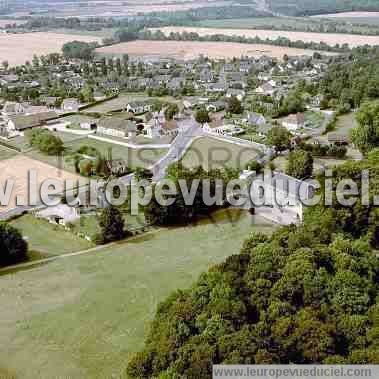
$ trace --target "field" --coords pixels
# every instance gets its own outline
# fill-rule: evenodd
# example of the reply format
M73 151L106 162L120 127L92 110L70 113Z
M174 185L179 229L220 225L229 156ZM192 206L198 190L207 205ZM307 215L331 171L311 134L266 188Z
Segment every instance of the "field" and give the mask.
M78 40L86 42L101 42L101 38L97 37L89 36L71 35L67 34L45 33L40 32L38 33L12 34L0 34L0 56L7 60L11 66L24 64L27 60L31 61L34 55L43 55L60 52L63 44L74 40Z
M133 149L114 144L101 141L89 138L84 139L76 140L69 143L65 145L73 151L83 146L90 146L95 148L103 154L106 155L111 151L112 155L112 159L121 159L125 161L129 167L133 168L140 167L149 167L165 154L167 150L161 149L143 149L145 148L137 149Z
M17 152L11 149L9 149L5 147L0 144L0 161L12 158L17 155Z
M37 258L45 258L54 255L59 255L87 249L92 246L89 242L76 236L72 233L64 230L62 226L55 226L44 220L37 219L31 215L25 215L12 221L11 225L19 229L27 240L29 245L30 253L34 259Z
M379 17L361 17L331 18L289 17L251 17L253 18L240 19L242 18L230 19L204 20L193 23L193 26L210 28L247 29L265 29L294 31L319 32L322 27L326 30L331 25L334 29L334 33L343 33L375 35L379 24Z
M328 14L324 14L313 16L311 17L316 18L378 18L379 16L379 12L367 12L353 11L351 12L344 12Z
M115 98L94 106L85 109L82 113L107 113L121 110L125 108L128 102L135 101L140 101L148 99L148 95L144 93L139 92L133 93L121 94Z
M195 8L211 6L220 6L229 4L229 2L220 0L212 1L203 0L197 1L179 0L181 1L154 0L147 3L143 3L139 1L110 1L90 1L86 2L82 1L74 1L65 3L53 1L46 1L43 5L43 9L48 8L48 12L44 13L43 16L56 17L76 17L80 18L95 17L121 17L136 15L141 13L160 12L172 12ZM29 14L31 8L26 8L25 11ZM39 9L35 7L34 10Z
M379 36L371 36L347 34L329 33L300 32L286 31L281 31L244 29L210 28L182 27L165 27L160 29L164 33L168 35L172 32L193 32L197 33L201 36L216 34L222 34L230 36L243 36L252 38L257 37L264 39L269 39L274 40L280 37L285 37L292 41L314 42L318 43L323 42L329 45L334 45L343 43L347 43L350 47L354 47L367 44L370 45L379 45Z
M197 279L199 274L215 263L221 262L227 256L238 252L243 241L251 231L271 232L274 226L243 211L222 211L214 216L214 224L209 219L190 227L159 230L126 242L91 253L57 260L31 269L0 276L0 298L2 304L8 304L3 308L0 323L0 334L2 338L0 349L0 377L2 372L24 379L47 378L120 378L125 369L129 354L140 349L147 331L148 322L152 319L158 303L174 290L188 287Z
M260 57L266 55L280 59L286 54L290 56L301 55L312 55L314 51L307 49L300 49L283 47L260 44L251 44L219 42L171 41L159 41L137 40L139 41L128 42L99 48L95 50L102 55L115 56L120 56L126 53L132 56L157 57L168 57L187 60L193 59L201 55L216 59L221 59L239 57L242 55L256 57ZM163 31L167 32L171 29L175 28L163 28ZM213 30L211 29L204 29L190 28L194 30ZM187 28L176 28L183 30Z
M212 169L224 167L239 168L244 168L245 164L249 161L256 158L258 154L258 151L250 147L241 146L207 137L205 137L195 141L182 159L185 166L190 167L202 166L206 169Z
M28 157L21 155L7 160L0 161L0 182L4 185L5 181L9 179L14 179L15 181L9 205L0 207L0 213L15 207L17 196L21 196L26 204L27 201L28 189L28 176L29 170L36 170L38 177L37 182L39 186L45 179L57 179L62 185L66 179L78 180L79 176L49 165L40 161L34 160Z

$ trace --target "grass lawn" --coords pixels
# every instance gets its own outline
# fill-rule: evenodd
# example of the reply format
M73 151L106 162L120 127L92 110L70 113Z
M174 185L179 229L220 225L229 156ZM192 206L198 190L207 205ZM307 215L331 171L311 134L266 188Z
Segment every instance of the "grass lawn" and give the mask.
M26 215L12 221L12 225L20 230L27 239L31 250L32 258L39 257L44 257L63 254L87 249L94 246L87 241L78 237L67 231L65 231L63 227L53 225L44 220L40 220L31 215Z
M253 148L242 146L208 137L198 139L194 142L183 158L184 165L188 167L195 167L201 165L206 169L226 167L237 168L243 168L248 161L256 158L259 152Z
M304 114L305 122L309 128L314 129L320 128L322 124L325 118L325 117L321 112L307 111Z
M352 112L345 115L339 116L338 119L336 127L336 132L344 134L349 135L352 129L357 128L358 124L355 117L355 114L356 113Z
M121 110L125 108L128 102L148 100L152 102L156 100L165 103L177 103L181 108L181 101L171 96L155 97L149 97L147 93L142 92L138 92L134 93L132 92L130 93L124 93L119 95L118 97L105 102L86 109L81 112L84 113L106 113L115 112Z
M84 145L93 147L102 153L106 155L109 151L111 149L113 159L122 159L126 161L128 166L132 168L139 167L149 167L168 151L165 149L133 149L129 148L119 145L105 142L94 139L88 138L77 140L65 145L71 150L75 150L79 148Z
M17 152L11 149L7 148L4 146L0 145L0 160L5 160L11 158L12 158L18 154Z
M121 94L116 98L110 100L86 109L82 113L104 113L113 112L125 108L128 102L139 100L145 100L149 98L147 94L142 92L135 93L129 93Z
M141 349L147 330L148 322L152 319L158 303L174 290L188 287L198 278L199 274L214 264L222 261L228 256L239 252L242 243L251 231L272 232L273 226L243 211L231 210L218 213L214 218L216 223L206 220L190 227L158 230L151 234L142 236L135 240L119 244L94 253L61 259L32 269L0 276L0 294L3 307L0 322L0 333L2 340L0 347L0 370L24 379L63 377L68 378L119 378L124 371L130 353Z
M149 167L166 153L168 149L151 149L147 148L135 149L129 148L119 145L79 136L68 133L59 132L55 134L60 136L64 142L66 150L62 158L54 155L50 156L42 153L35 149L27 152L26 155L34 159L42 161L55 167L61 168L70 172L75 172L74 162L72 158L73 152L83 146L90 146L95 148L103 154L107 156L111 149L112 155L112 159L122 159L126 161L128 166L132 168L141 167Z

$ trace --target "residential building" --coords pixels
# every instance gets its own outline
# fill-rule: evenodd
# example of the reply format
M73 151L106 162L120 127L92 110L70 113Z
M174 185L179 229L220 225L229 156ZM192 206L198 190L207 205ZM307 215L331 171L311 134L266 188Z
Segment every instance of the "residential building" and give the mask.
M282 125L290 131L293 131L298 129L304 127L305 121L304 113L298 113L296 114L292 114L288 116L282 120Z
M98 121L97 126L97 133L99 134L123 138L132 138L136 136L137 128L135 123L129 120L125 120L124 118L112 117L104 116Z
M152 104L147 102L141 101L137 101L129 103L128 103L126 107L126 111L135 114L141 114L152 111Z

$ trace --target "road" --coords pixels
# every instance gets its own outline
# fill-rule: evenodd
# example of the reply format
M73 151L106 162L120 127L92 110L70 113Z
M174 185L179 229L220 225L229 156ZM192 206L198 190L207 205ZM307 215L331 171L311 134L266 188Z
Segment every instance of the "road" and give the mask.
M180 131L173 141L166 155L164 156L150 167L153 174L153 181L157 182L165 177L168 168L172 163L176 162L182 158L187 150L195 139L205 134L199 124L192 118L191 119L185 120L180 123ZM129 174L119 179L124 185L128 185L132 180L135 174Z
M167 154L154 164L151 169L153 173L153 181L158 181L164 178L166 174L167 169L171 164L180 160L184 155L187 150L196 138L197 138L205 134L199 124L192 118L181 122L181 130L172 143L170 148Z

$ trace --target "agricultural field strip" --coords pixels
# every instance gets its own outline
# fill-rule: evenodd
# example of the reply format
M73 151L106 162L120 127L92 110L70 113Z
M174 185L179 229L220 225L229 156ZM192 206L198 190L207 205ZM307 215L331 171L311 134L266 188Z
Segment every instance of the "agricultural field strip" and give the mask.
M281 37L287 38L292 41L314 42L318 43L323 42L329 45L333 45L346 43L351 47L355 47L368 44L369 45L379 45L379 36L370 36L349 34L327 33L303 32L282 31L270 30L248 29L237 29L215 28L183 27L165 27L163 28L158 28L149 29L153 31L160 30L167 36L172 32L177 33L187 32L191 34L191 32L199 34L201 36L220 34L231 36L242 36L251 38L258 37L262 39L269 39L274 40Z

